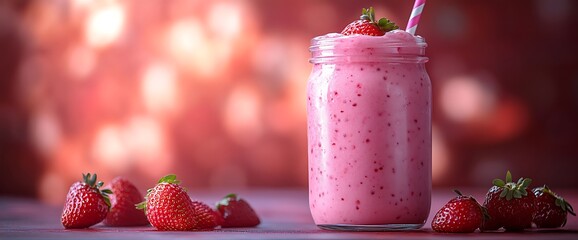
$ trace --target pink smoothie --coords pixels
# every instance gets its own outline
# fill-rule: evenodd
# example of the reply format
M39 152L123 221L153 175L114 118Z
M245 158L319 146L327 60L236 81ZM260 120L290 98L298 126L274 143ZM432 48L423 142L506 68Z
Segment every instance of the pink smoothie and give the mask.
M423 64L428 60L423 56L425 40L396 29L380 37L353 35L328 34L314 39L311 46L313 67L308 83L308 97L307 102L308 124L309 199L311 213L317 225L386 225L392 228L420 228L426 220L430 210L431 188L431 83Z

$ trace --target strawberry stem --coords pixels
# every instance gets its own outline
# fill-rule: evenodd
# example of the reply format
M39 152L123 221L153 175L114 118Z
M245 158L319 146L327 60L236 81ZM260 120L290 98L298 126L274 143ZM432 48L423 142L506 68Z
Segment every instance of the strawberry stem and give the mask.
M463 196L463 195L459 190L455 189L453 191L459 196Z

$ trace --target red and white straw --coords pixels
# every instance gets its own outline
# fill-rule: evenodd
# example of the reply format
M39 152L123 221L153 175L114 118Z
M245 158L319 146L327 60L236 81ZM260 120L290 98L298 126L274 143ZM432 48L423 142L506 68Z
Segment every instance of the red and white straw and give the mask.
M415 35L416 30L425 4L427 0L416 0L413 7L408 23L406 28L406 32L408 32L413 35Z

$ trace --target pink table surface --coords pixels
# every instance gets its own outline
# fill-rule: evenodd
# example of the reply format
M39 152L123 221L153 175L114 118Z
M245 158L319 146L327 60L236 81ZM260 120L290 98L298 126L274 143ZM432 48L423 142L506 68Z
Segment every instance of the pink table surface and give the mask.
M413 239L417 238L432 239L464 238L487 239L578 239L578 217L570 216L567 224L563 229L547 230L540 230L536 229L513 233L507 232L477 232L469 234L444 234L433 232L431 228L431 220L436 211L455 194L449 189L435 189L433 193L432 208L429 219L423 229L403 232L341 232L321 230L315 226L309 212L307 193L306 189L249 189L238 192L252 204L262 219L262 224L255 228L232 228L201 232L165 232L155 231L152 226L113 228L99 224L85 230L65 230L59 222L62 206L49 206L35 200L0 196L0 239L155 239ZM190 195L195 198L211 204L230 191L196 191L191 190ZM578 191L574 190L558 191L563 196L571 203L578 207ZM485 193L485 189L462 189L463 194L472 194L481 202Z

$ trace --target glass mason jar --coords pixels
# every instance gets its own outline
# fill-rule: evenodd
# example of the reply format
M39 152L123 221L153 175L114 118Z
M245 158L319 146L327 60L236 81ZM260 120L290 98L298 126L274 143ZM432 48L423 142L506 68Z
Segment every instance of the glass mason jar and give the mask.
M355 231L382 231L421 228L429 215L431 200L431 162L432 154L431 121L431 82L424 66L428 59L424 56L426 44L424 39L396 29L380 37L358 35L348 36L330 34L312 39L310 50L312 54L310 61L313 65L307 87L307 100L309 199L310 210L316 225L324 229Z

